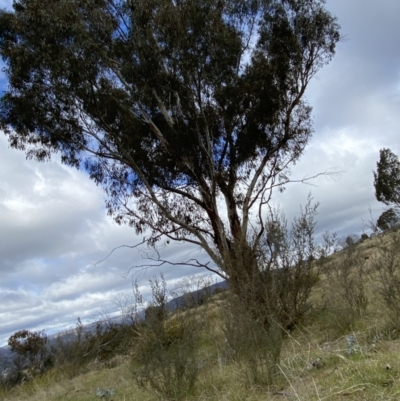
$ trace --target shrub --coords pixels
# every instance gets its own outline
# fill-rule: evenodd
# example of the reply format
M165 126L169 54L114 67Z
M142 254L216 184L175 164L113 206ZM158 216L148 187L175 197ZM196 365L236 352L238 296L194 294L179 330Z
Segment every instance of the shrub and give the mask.
M9 390L25 381L26 377L24 373L22 368L14 364L14 365L15 366L9 367L2 372L0 376L0 388L4 389L5 390Z
M97 322L94 333L85 329L79 317L74 333L68 333L57 338L56 342L52 347L56 365L70 377L72 377L84 371L94 362L105 362L117 355L127 353L132 344L136 333L133 325L119 325L108 322Z
M271 384L275 379L283 340L287 332L293 330L311 307L309 299L312 289L319 280L319 274L335 241L335 236L325 232L323 246L318 246L314 239L315 217L317 213L318 204L312 206L312 199L310 195L306 207L301 209L300 216L295 218L290 229L283 213L279 209L271 210L265 224L266 228L265 235L259 236L257 265L260 270L260 275L249 275L248 279L235 282L231 279L230 286L235 285L240 289L229 298L225 315L225 334L228 342L235 353L235 358L244 371L250 385L257 384ZM232 270L241 269L251 261L252 249L246 254L246 243L244 249L237 252L239 256L232 262Z
M335 331L342 333L352 329L357 319L362 318L366 312L368 307L368 298L366 294L365 283L365 277L367 273L365 267L365 259L354 246L350 246L343 251L342 255L333 262L325 269L326 279L324 282L323 295L324 310L329 326Z
M277 322L270 319L268 328L265 327L264 322L253 318L243 303L234 295L230 295L223 312L225 341L223 345L223 354L225 362L232 360L240 367L249 386L258 385L267 385L273 383L275 379L277 364L279 363L283 340L283 334L282 329Z
M0 376L0 386L5 389L9 389L25 381L31 380L35 376L46 371L48 369L53 366L53 357L47 344L47 335L43 332L37 332L25 330L21 330L14 333L8 340L8 344L14 356L12 360L12 365L7 368Z
M172 314L167 307L167 298L166 283L162 275L160 279L154 278L150 280L150 284L152 292L151 308L147 310L146 319L137 328L137 339L134 346L132 366L135 381L140 386L164 399L172 400L181 399L191 392L194 388L200 369L197 352L200 328L199 320L189 311Z
M398 227L400 223L400 220L398 211L394 208L390 208L382 213L380 217L378 219L376 224L379 229L383 231Z
M43 332L37 332L25 330L21 330L13 334L8 340L8 344L12 352L17 354L24 358L28 362L31 367L41 368L47 355L46 349L47 339L47 335Z
M37 332L25 330L20 330L13 334L8 340L8 344L12 352L18 355L14 359L14 364L17 371L24 370L30 374L24 374L25 378L30 378L38 374L43 372L52 366L53 360L49 347L47 345L47 335L43 332Z
M87 367L88 362L85 356L86 354L88 343L88 337L84 332L84 327L79 317L75 329L70 332L65 332L56 338L55 343L52 344L52 351L55 361L55 365L69 377L71 378L83 372Z
M360 243L361 238L354 234L352 234L345 237L346 236L344 236L338 239L338 244L339 246L342 250L347 248L350 247L354 247L359 241Z
M374 260L374 267L378 273L379 281L379 292L389 310L390 317L399 328L400 324L400 243L400 235L398 232L394 232L390 237L380 238L377 246L380 253L379 258Z
M135 335L135 325L120 325L105 321L96 323L96 329L95 333L87 335L87 343L85 357L90 361L103 362L110 359L118 354L126 353L131 346Z

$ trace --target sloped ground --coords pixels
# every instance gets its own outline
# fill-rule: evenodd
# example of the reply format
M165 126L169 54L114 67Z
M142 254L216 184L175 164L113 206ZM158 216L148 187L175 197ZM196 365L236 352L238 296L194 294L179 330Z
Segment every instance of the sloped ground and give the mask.
M400 234L396 232L365 240L350 251L334 253L312 295L313 307L302 324L293 333L289 333L284 345L275 386L249 386L239 365L232 361L225 363L222 357L223 337L219 328L221 305L224 301L224 294L217 295L208 303L198 308L197 312L207 322L202 343L203 366L195 392L188 399L201 401L278 400L310 401L315 400L400 400L400 327L381 297L382 277L378 267L385 263L385 251L398 249L397 258L400 253ZM6 401L16 400L47 401L86 401L100 399L96 394L96 388L115 389L114 401L142 400L157 400L155 396L137 387L132 379L130 355L115 357L107 363L91 367L89 371L71 379L66 378L63 373L55 369L8 392L0 393L0 399Z

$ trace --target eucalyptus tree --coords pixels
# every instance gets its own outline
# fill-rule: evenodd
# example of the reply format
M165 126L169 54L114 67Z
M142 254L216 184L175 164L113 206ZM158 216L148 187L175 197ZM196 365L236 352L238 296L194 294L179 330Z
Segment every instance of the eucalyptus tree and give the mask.
M239 296L244 296L243 283L262 283L263 268L259 262L258 251L260 242L266 232L264 212L274 187L282 188L289 180L289 168L297 162L312 136L311 109L304 97L307 86L317 71L331 60L340 37L337 21L326 9L322 0L54 0L15 0L11 11L0 12L0 52L4 61L8 85L0 100L0 122L12 148L24 150L29 158L41 161L48 160L53 152L59 152L64 163L84 170L106 192L108 213L119 223L128 223L152 245L161 239L191 243L204 249L212 261L202 265L228 279L233 289ZM256 298L265 305L261 287Z

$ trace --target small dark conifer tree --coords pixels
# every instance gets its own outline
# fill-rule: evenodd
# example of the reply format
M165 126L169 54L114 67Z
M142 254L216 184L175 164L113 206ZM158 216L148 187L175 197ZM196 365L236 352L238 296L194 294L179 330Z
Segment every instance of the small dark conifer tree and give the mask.
M389 205L391 204L400 205L400 163L398 157L390 149L384 148L380 150L380 159L377 163L377 171L373 172L374 176L374 183L376 198L379 201Z

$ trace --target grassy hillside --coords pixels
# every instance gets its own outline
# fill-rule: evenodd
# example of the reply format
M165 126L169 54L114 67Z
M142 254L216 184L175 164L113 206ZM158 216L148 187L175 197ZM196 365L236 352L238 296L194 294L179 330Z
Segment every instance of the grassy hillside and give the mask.
M199 372L196 384L183 399L203 401L240 400L295 400L299 401L318 400L400 400L400 270L399 266L400 246L400 232L392 232L365 240L361 243L332 255L324 266L320 278L311 295L311 307L305 317L292 332L286 332L279 365L272 385L252 383L244 366L234 355L226 342L222 323L228 294L224 292L214 296L203 305L183 311L172 317L161 327L164 338L179 337L184 332L180 322L191 321L192 328L197 320L199 329L196 339L196 361ZM114 389L113 401L139 400L143 401L162 399L139 385L133 378L138 371L137 361L138 355L137 344L142 342L142 351L152 336L147 332L131 331L131 342L104 360L94 359L75 370L56 365L45 373L9 390L0 390L0 399L5 401L27 400L38 401L63 400L86 401L100 399L96 394L96 388Z

